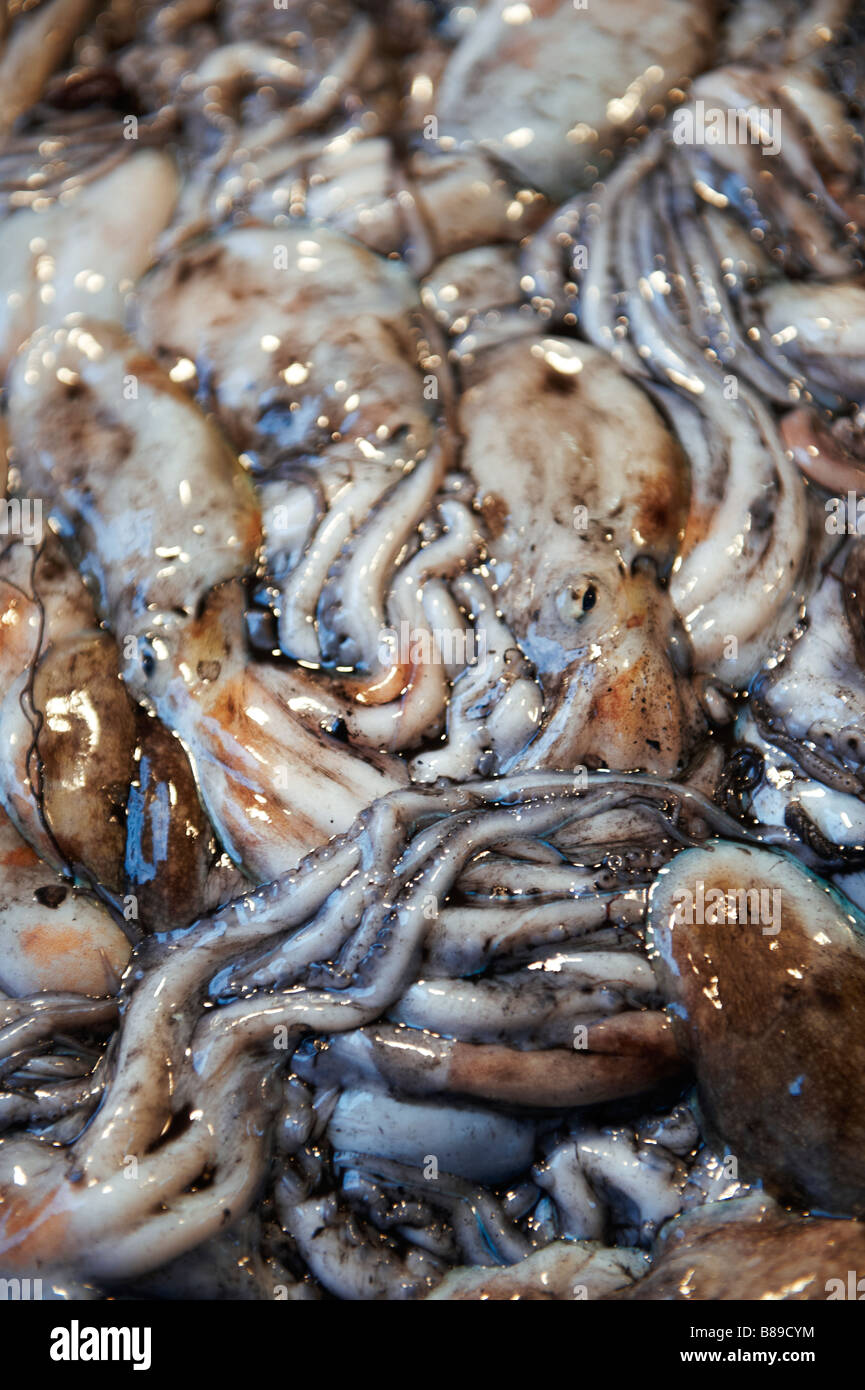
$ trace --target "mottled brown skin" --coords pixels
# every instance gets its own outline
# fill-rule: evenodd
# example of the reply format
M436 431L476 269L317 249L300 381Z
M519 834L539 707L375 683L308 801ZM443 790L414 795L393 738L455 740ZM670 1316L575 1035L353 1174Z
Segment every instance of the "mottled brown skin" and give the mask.
M606 1296L610 1301L733 1300L825 1301L834 1287L827 1282L838 1278L847 1284L847 1271L865 1269L865 1226L855 1221L797 1217L772 1206L767 1211L725 1220L722 1208L743 1208L750 1200L713 1204L668 1223L655 1246L656 1261L650 1273L629 1288L620 1289Z
M37 741L42 778L42 802L46 820L67 863L84 866L99 881L114 892L121 888L125 838L125 810L129 784L132 776L135 727L133 708L119 675L116 643L105 633L90 630L47 649L34 676L33 704L41 720Z
M323 228L316 230L316 266L299 251L308 241L309 229L245 227L186 248L159 265L142 283L136 328L138 338L169 371L180 356L195 362L199 375L198 397L213 408L236 449L247 451L259 468L333 452L331 434L335 430L343 441L362 438L382 444L376 429L385 423L389 436L405 428L414 436L418 447L432 444L431 410L424 398L411 319L417 289L403 269L374 256L355 241ZM298 361L308 364L308 374L301 383L288 384L283 373ZM404 453L403 443L382 450L389 460ZM262 352L260 342L265 334L275 341L272 351ZM354 447L346 455L352 464L362 461ZM321 417L330 421L326 429L313 422ZM346 411L345 401L353 397L356 404Z
M865 938L828 894L795 866L763 851L736 849L733 870L728 846L716 870L709 850L690 851L683 861L694 865L675 879L696 895L698 883L725 891L776 886L780 892L780 930L764 935L762 923L742 922L690 925L668 919L669 900L663 887L652 905L651 943L660 987L670 1002L674 1032L681 1049L694 1060L707 1135L716 1147L737 1157L741 1177L761 1179L767 1189L782 1200L836 1215L865 1214L865 1097L861 1086L865 1065ZM776 866L771 878L766 864Z

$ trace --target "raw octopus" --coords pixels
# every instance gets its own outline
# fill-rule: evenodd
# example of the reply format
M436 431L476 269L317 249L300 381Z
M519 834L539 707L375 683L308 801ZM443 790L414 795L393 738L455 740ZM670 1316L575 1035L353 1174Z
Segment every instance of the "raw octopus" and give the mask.
M572 1045L547 1048L563 1037L561 1023L538 1035L529 1051L510 1046L514 1025L506 996L485 1006L499 1023L501 1041L451 1043L434 1069L414 1063L411 1047L399 1046L386 1079L406 1097L399 1122L409 1146L418 1108L412 1096L441 1096L446 1107L467 1094L552 1110L584 1100L641 1093L681 1069L665 1014L653 1008L654 985L636 955L617 944L615 922L629 920L628 898L651 875L638 865L618 879L630 889L597 901L605 855L592 844L593 819L624 811L620 832L628 843L675 823L675 841L665 836L668 855L680 837L736 828L702 796L647 777L634 782L596 773L587 791L575 795L567 774L540 774L531 787L505 778L444 791L398 791L365 812L352 832L311 855L297 871L244 896L185 932L146 942L126 978L131 991L121 1027L118 1062L94 1118L70 1150L50 1149L32 1137L8 1137L0 1149L6 1213L0 1228L0 1249L7 1264L55 1267L117 1281L149 1269L217 1232L225 1203L248 1203L263 1177L266 1137L276 1123L284 1153L297 1153L311 1137L311 1095L301 1062L277 1116L280 1089L269 1075L274 1047L295 1050L304 1036L346 1035L360 1043L363 1029L385 1013L401 1022L406 1043L413 1032L411 988L428 929L463 875L463 891L500 903L507 892L515 915L570 891L589 911L570 933L613 931L609 959L575 956L563 979L564 1033ZM477 1146L467 1143L468 1178L450 1174L430 1199L454 1216L456 1245L477 1252L477 1238L457 1218L468 1195L465 1182L491 1173L477 1168ZM387 1179L394 1161L389 1154L341 1155L345 1142L357 1142L358 1126L346 1112L333 1134L334 1163ZM311 1189L303 1171L317 1161L314 1151L278 1180L277 1203L290 1209L289 1226L304 1249L303 1214L294 1204ZM545 957L543 941L563 943L563 929L550 913L532 933L541 968L563 971L562 953ZM503 1251L529 1253L526 1237L484 1196ZM429 1286L442 1265L421 1249L406 1256L418 1290ZM488 851L509 844L524 857L502 854L485 889L464 876L487 868ZM140 1179L119 1189L108 1180L126 1155L139 1155ZM154 1154L145 1155L172 1115L183 1113L189 1122ZM376 1057L361 1046L357 1061L367 1087L379 1094ZM315 1271L330 1288L344 1260L335 1253ZM525 1165L531 1122L522 1142L513 1134L512 1172ZM447 1121L453 1144L472 1112L458 1105ZM237 1141L230 1156L220 1156L217 1136L229 1121ZM13 1165L31 1175L25 1192L9 1183ZM342 1208L328 1205L337 1245ZM196 1193L193 1181L207 1167L214 1179ZM166 1047L174 1061L170 1087L161 1057ZM401 1165L395 1181L410 1185L412 1169ZM316 1092L334 1095L327 1076L315 1087ZM337 1073L352 1078L351 1055ZM72 1170L85 1174L83 1184L69 1182ZM645 807L636 817L627 808L636 800ZM156 1193L166 1209L153 1215ZM94 1105L74 1091L78 1107ZM536 1089L545 1074L548 1095ZM584 1027L585 1046L573 1041Z
M262 728L271 716L258 705L243 662L232 661L235 645L243 640L242 613L232 625L232 581L254 568L260 540L260 513L249 479L228 445L165 371L114 327L87 321L68 330L37 332L9 384L11 430L33 488L43 494L59 531L74 537L84 572L94 585L100 616L109 619L120 648L123 671L132 693L147 696L172 729L188 740L202 793L227 846L253 872L265 875L293 860L312 837L344 828L357 808L398 783L400 777L358 760L359 802L345 807L345 776L340 797L321 807L320 822L299 814L290 777L280 778L287 753L304 734L286 699L277 712L290 731L272 739L269 755L259 748L271 732ZM99 460L103 470L98 507L93 506L95 475L81 476L82 450ZM309 735L307 767L323 762L319 776L327 780L326 740ZM154 491L156 459L163 492ZM173 534L163 528L168 517L175 517ZM137 475L139 492L128 486Z
M692 0L615 0L596 11L559 0L456 6L413 0L40 1L0 12L0 437L8 465L0 559L0 1268L87 1297L502 1300L824 1298L860 1257L864 1198L861 1028L865 889L863 561L858 499L865 467L862 23L847 0L700 7ZM729 119L723 139L700 139L699 122L716 108Z
M42 859L98 887L124 919L126 931L171 924L185 925L239 883L238 875L218 855L213 834L200 805L194 778L182 747L159 722L132 703L119 677L117 644L98 626L90 595L51 531L36 550L21 538L8 546L2 562L4 644L2 654L4 696L0 712L0 743L4 751L0 799L18 829Z

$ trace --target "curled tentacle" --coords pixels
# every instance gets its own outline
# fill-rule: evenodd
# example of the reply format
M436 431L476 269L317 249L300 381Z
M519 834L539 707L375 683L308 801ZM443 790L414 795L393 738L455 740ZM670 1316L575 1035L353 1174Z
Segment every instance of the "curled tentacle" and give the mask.
M318 621L321 646L324 658L343 666L368 666L379 676L381 635L385 625L385 594L395 562L412 533L429 510L448 466L448 451L443 442L416 465L413 471L399 481L374 509L346 544L339 558L332 567L318 602ZM364 597L360 606L355 595L362 581Z
M543 710L543 693L509 627L498 615L490 591L479 575L461 575L452 583L452 591L465 604L472 618L479 652L476 662L465 668L454 685L447 717L446 745L417 755L411 766L416 781L431 782L442 776L462 781L477 772L488 773L495 768L505 768L536 734Z
M4 1180L5 1215L2 1242L5 1264L48 1266L69 1261L108 1278L141 1271L199 1242L217 1228L226 1206L238 1211L250 1202L262 1177L274 1097L261 1080L274 1067L270 1049L284 1032L286 1058L302 1037L349 1033L361 1043L371 1025L404 994L414 975L433 916L425 915L430 899L446 901L469 862L492 846L554 836L618 802L624 807L633 794L654 799L701 836L724 818L695 793L647 778L620 779L598 776L577 796L568 777L540 773L528 789L514 778L429 791L398 791L362 815L352 832L307 858L299 869L233 903L194 927L142 945L125 987L128 996L112 1051L112 1069L99 1108L84 1132L62 1153L13 1134L0 1148L4 1179L16 1163L31 1177L26 1193ZM387 1048L365 1065L379 1088L385 1075L409 1096L439 1091L495 1103L560 1107L643 1091L680 1067L661 1014L640 1008L589 1022L587 1051L555 1047L526 1052L501 1044L462 1043L442 1036L434 1041L435 1065L412 1070L412 1050ZM238 963L264 961L273 946L272 966L296 977L298 984L278 991L258 982L238 997L221 993L239 974ZM332 952L342 937L340 988L320 988L328 973L303 968L311 943ZM381 1033L432 1039L433 1035L382 1022ZM110 1181L131 1158L138 1164L133 1181ZM230 1157L221 1152L219 1137L230 1128L238 1140ZM28 1024L20 1008L16 1014L37 1038L57 1025ZM67 1118L73 1122L80 1096L71 1096ZM89 1012L109 1007L88 1000Z

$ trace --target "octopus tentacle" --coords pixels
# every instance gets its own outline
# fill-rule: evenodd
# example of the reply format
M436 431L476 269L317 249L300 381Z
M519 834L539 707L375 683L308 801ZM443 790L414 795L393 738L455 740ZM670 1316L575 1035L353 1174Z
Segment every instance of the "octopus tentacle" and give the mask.
M420 461L408 475L399 481L372 511L344 548L321 592L318 603L320 641L325 658L341 665L366 665L376 672L379 666L378 652L385 623L385 590L393 565L411 534L429 510L448 466L449 451L446 442L440 440L429 455ZM359 609L356 599L350 602L348 596L356 592L363 577L364 607Z
M0 1149L4 1178L15 1162L33 1177L26 1197L8 1201L2 1240L5 1261L69 1258L108 1277L157 1264L171 1226L171 1249L179 1253L215 1230L226 1202L247 1205L261 1181L274 1100L260 1084L276 1030L286 1030L286 1058L303 1035L358 1037L409 988L431 921L422 911L430 894L444 902L466 864L483 850L529 837L544 840L638 794L673 809L700 837L727 820L697 793L648 778L591 777L588 789L575 795L569 777L537 773L528 788L520 778L392 794L362 816L352 832L311 855L297 871L242 897L193 928L142 944L125 988L128 994L100 1107L87 1127L62 1155L33 1140L9 1138ZM588 1055L555 1048L525 1053L503 1045L468 1043L390 1024L402 1039L417 1032L439 1059L421 1087L492 1101L567 1106L597 1097L638 1093L679 1067L660 1014L640 1009L590 1022ZM301 971L309 942L306 925L322 948L349 932L357 947L343 954L345 988L267 988L274 969ZM263 962L263 982L247 980L253 991L233 1001L219 992L241 976L236 962ZM131 1155L139 1164L138 1182L123 1184L101 1218L105 1186ZM234 1157L219 1150L219 1134L243 1126ZM113 1002L86 1001L87 1017L105 1017ZM391 884L392 909L382 919L382 885ZM76 1097L70 1095L65 1119L76 1122ZM169 1212L154 1213L153 1196L165 1202ZM397 1050L400 1075L406 1072L406 1052ZM198 1177L209 1170L213 1181L197 1188ZM414 1091L410 1067L400 1085ZM10 1003L10 1021L26 1015ZM554 867L543 855L535 871ZM301 945L292 962L291 940ZM47 1037L57 1019L42 1026Z
M509 627L495 611L494 601L485 582L477 575L465 574L452 581L451 589L471 613L481 654L475 663L465 668L456 681L448 709L446 746L416 755L411 765L415 781L431 782L442 776L464 781L476 772L493 770L487 764L492 760L503 770L536 734L544 702L538 681L528 674L529 667Z

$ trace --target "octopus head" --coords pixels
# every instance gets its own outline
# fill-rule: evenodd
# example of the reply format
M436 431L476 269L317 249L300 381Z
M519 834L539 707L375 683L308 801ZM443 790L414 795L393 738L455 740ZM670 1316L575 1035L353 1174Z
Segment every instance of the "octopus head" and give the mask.
M567 767L582 764L588 767L609 766L619 770L645 770L667 777L683 769L704 724L689 673L686 640L653 563L639 560L628 566L619 557L613 566L598 565L548 589L549 597L541 602L522 642L538 670L544 691L547 712L541 730L520 761L525 766Z
M487 350L473 367L462 403L463 463L477 484L500 608L542 681L546 715L537 737L520 756L521 766L568 767L577 763L670 775L681 768L703 723L690 681L684 638L675 620L665 581L679 546L688 507L688 466L665 421L643 390L603 353L571 339L523 339Z

